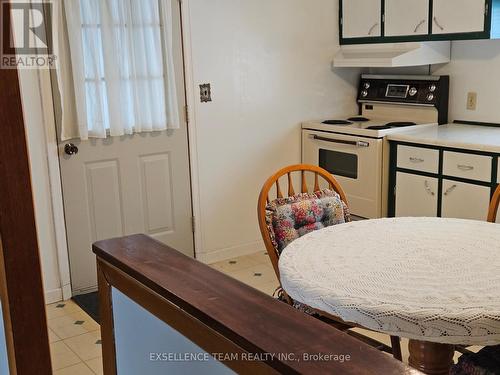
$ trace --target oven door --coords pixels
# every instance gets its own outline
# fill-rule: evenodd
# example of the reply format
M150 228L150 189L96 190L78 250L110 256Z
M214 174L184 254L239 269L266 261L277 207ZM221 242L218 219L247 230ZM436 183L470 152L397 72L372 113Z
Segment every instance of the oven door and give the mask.
M365 218L378 218L382 216L382 202L383 140L355 136L330 133L318 131L304 130L302 144L303 163L317 165L332 173L345 191L349 201L349 206L352 214Z

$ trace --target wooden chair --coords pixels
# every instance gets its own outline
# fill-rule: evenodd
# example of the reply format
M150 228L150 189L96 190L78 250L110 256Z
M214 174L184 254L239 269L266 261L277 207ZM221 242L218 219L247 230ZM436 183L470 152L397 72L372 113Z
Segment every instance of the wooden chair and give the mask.
M500 185L499 185L494 193L494 194L490 203L487 221L493 223L495 223L497 218L497 214L500 202Z
M302 164L285 167L270 177L264 184L261 190L258 201L258 220L261 233L269 256L277 277L280 281L280 276L278 264L279 260L279 254L273 243L266 220L266 206L275 198L270 198L270 192L274 187L276 191L276 198L284 198L283 190L280 184L280 179L284 176L287 181L287 196L290 197L297 194L293 185L293 173L300 173L300 193L314 193L322 190L320 186L320 177L326 182L326 186L338 193L343 202L348 205L347 197L341 186L333 176L327 171L317 166ZM396 359L402 360L400 341L399 337L395 336L391 336L391 344L392 348L375 340L348 329L357 327L357 326L343 321L342 319L311 309L316 317L337 328L379 349L393 354ZM307 174L314 174L314 185L311 191L308 189L307 182L308 181ZM293 306L293 300L287 295L285 291L282 291L285 301Z
M491 223L495 223L497 218L497 214L500 203L500 186L499 184L494 193L490 203L488 212L487 221ZM477 357L476 353L469 350L467 345L456 345L456 351L460 352L469 356L472 361Z

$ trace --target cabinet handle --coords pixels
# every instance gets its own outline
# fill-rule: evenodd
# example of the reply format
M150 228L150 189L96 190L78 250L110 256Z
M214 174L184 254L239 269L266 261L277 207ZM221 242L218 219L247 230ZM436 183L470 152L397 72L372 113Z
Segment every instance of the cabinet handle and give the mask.
M455 184L453 185L444 192L445 197L446 196L450 194L451 192L457 188L457 185Z
M472 166L467 165L463 165L459 164L458 166L457 164L457 168L463 171L470 171L474 169L474 167Z
M379 24L378 22L376 23L369 29L368 34L369 35L371 35L374 30Z
M413 163L421 163L425 161L424 159L415 157L410 157L409 160Z
M418 33L417 32L420 27L421 26L426 22L425 18L424 20L420 21L416 26L414 30L414 33Z
M434 196L435 194L435 192L433 192L430 186L428 181L426 180L424 184L426 190L430 195Z
M434 17L433 18L434 23L438 26L438 29L439 27L442 32L444 29L440 24L437 19L438 18Z

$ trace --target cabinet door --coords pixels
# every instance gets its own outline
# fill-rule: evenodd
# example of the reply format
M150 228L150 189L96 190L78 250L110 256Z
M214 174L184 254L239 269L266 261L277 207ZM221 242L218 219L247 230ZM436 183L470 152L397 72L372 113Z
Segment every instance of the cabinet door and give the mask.
M396 178L396 189L395 216L400 217L437 217L438 179L398 172Z
M433 0L432 34L439 34L479 32L484 31L485 19L486 0Z
M491 189L488 187L448 180L443 180L442 207L442 217L453 218L473 219L485 221L487 219L490 197L490 193Z
M342 24L343 38L376 37L381 37L381 0L342 0Z
M429 19L429 0L385 0L385 36L400 36L423 35L428 35Z

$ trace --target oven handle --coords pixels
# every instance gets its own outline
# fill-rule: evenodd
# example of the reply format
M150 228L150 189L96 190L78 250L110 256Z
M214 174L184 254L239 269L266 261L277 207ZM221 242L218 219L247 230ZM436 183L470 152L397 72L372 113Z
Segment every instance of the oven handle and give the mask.
M343 144L352 145L359 147L365 147L365 148L369 147L369 143L365 141L353 141L337 139L328 138L315 135L310 135L310 139L311 138L315 140L325 141L327 142Z

